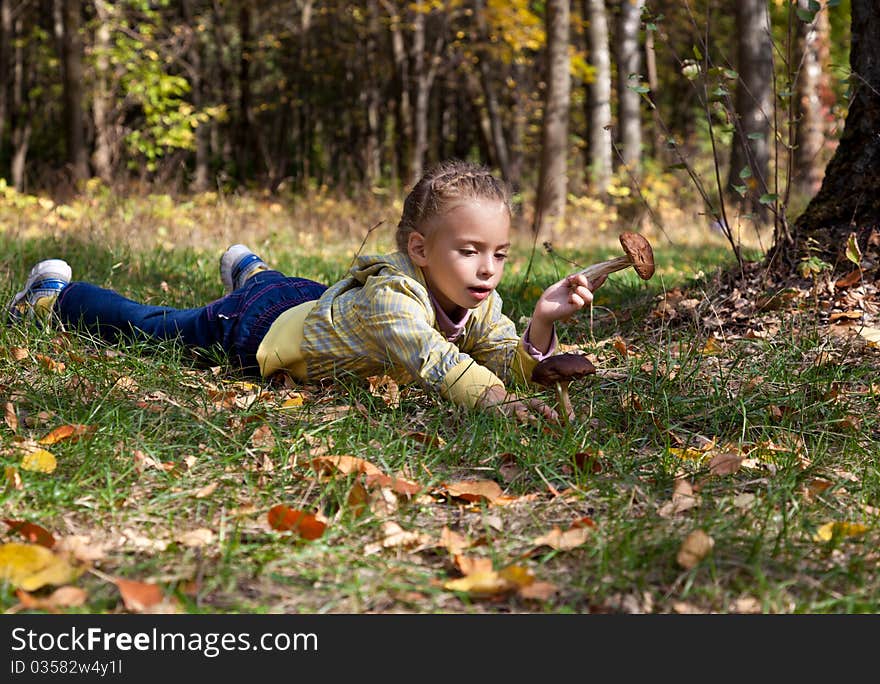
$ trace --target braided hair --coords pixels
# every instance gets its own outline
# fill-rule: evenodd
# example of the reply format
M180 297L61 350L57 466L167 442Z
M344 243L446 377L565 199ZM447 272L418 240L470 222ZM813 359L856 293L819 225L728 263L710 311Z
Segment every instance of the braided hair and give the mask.
M423 227L427 221L443 212L456 201L472 199L477 200L483 199L501 202L507 207L508 212L512 213L510 191L506 184L494 176L487 167L462 160L449 160L440 163L428 170L416 184L405 199L403 211L396 232L396 246L402 253L407 251L410 233L415 232L423 232Z

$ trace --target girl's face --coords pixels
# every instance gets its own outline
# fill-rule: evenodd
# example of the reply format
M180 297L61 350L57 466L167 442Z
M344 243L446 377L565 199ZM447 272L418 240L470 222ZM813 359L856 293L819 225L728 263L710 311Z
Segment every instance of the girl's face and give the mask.
M408 252L412 261L422 269L428 287L444 311L455 321L467 309L475 308L488 298L500 281L509 248L510 216L505 203L491 200L466 200L429 220L424 234L415 231L409 236Z

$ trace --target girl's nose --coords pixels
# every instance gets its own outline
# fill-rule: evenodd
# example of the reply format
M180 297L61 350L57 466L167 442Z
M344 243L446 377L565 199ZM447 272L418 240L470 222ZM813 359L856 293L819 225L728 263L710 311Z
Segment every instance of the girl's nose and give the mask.
M480 260L479 269L479 274L484 277L491 277L495 272L495 264L492 255L487 256Z

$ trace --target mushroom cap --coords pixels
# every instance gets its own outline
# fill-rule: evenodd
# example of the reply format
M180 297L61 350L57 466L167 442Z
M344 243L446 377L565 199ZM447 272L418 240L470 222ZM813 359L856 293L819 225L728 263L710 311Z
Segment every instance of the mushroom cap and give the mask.
M625 252L629 257L632 263L634 269L641 279L648 280L653 276L655 269L653 250L648 240L638 234L630 232L622 232L619 237L619 241Z
M576 353L561 353L547 358L538 363L532 371L531 380L536 383L543 385L552 385L558 382L568 382L596 372L596 368L584 355Z

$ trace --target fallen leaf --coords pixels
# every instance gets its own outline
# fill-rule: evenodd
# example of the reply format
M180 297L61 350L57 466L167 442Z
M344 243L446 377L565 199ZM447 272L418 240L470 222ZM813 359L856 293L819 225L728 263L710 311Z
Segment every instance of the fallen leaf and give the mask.
M39 444L46 445L51 445L63 440L68 439L75 440L84 435L95 433L96 427L87 425L77 424L69 424L60 426L54 429L38 441Z
M572 527L563 532L559 527L553 527L550 532L534 539L532 543L537 547L548 546L556 550L565 551L571 550L585 543L592 535L591 527L584 525L579 525L576 527Z
M469 480L445 484L445 489L450 496L463 499L467 501L474 502L485 500L491 503L502 496L502 491L500 486L496 482L489 480Z
M15 490L23 490L24 486L23 482L17 467L13 466L5 466L4 471L4 475L6 486L7 488Z
M862 274L860 269L855 269L845 276L842 277L835 282L835 288L842 288L849 287L861 281Z
M249 440L251 447L257 450L264 451L271 451L275 449L276 443L276 438L271 426L267 424L263 424L255 429Z
M205 498L209 496L215 492L218 487L218 482L214 481L196 491L194 494L194 498L198 499Z
M407 431L402 433L404 437L410 438L423 444L429 447L443 448L446 444L445 440L437 434L431 435L423 432L413 431Z
M347 505L352 514L357 517L363 514L368 508L368 504L370 500L369 494L364 486L360 481L356 481L352 486L347 497Z
M454 564L463 575L470 575L478 573L485 573L493 570L493 564L491 558L466 556L458 553L454 558Z
M519 588L518 592L518 596L524 599L545 601L549 600L558 593L559 589L556 585L548 582L536 581Z
M659 508L658 513L661 517L670 517L700 505L701 500L699 495L695 494L692 486L689 481L683 478L679 478L674 481L671 501L664 504Z
M16 590L16 595L24 608L30 610L45 610L54 612L61 608L78 607L84 605L88 596L87 592L80 588L72 586L61 586L45 598L35 596L21 589Z
M367 378L369 385L369 390L372 395L381 398L388 407L395 408L399 407L400 395L398 383L392 378L386 375L381 376L372 376Z
M440 535L439 545L447 549L451 554L456 555L460 554L464 549L469 547L471 544L466 537L444 526Z
M408 496L414 496L423 490L422 486L416 483L400 478L389 476L382 473L367 475L365 479L366 485L369 487L377 486L386 487L398 494L402 494Z
M42 354L35 354L34 357L38 362L41 365L49 371L58 373L62 372L66 369L66 365L62 362L57 361L46 355Z
M709 337L704 346L700 351L701 354L706 355L718 355L723 353L724 349L719 340L714 337Z
M14 434L18 429L18 420L14 404L7 401L4 405L4 422Z
M268 523L274 529L280 531L295 531L302 539L313 540L322 536L326 527L325 523L318 520L315 515L291 508L282 504L271 507L268 513Z
M281 409L286 409L297 408L303 406L304 400L302 396L296 396L286 399L277 406Z
M198 528L182 533L176 537L176 541L186 546L193 548L199 548L210 545L214 542L216 535L212 530L205 528Z
M733 474L739 470L743 460L743 455L730 452L723 452L712 457L709 463L709 468L710 474L718 476Z
M859 523L839 522L828 522L819 527L813 537L813 541L822 542L830 541L834 538L850 538L859 536L863 534L868 530L867 526Z
M858 332L859 335L868 341L869 346L876 347L880 346L880 328L868 327L862 327Z
M337 456L320 456L311 460L311 465L313 469L320 473L331 473L338 472L343 474L362 473L369 475L379 475L384 474L382 470L365 459L355 457L348 455L339 455Z
M829 322L833 322L837 320L843 319L850 320L857 320L862 318L864 312L858 311L845 311L841 312L835 312L829 315Z
M53 454L44 449L38 449L24 455L20 464L20 468L27 471L47 473L51 473L57 468L57 461Z
M126 610L136 613L144 613L164 601L164 593L161 587L155 584L120 578L114 578L113 581L120 593Z
M508 566L498 571L485 569L485 565L480 564L478 570L461 578L447 581L443 586L448 590L464 592L476 597L497 595L521 590L535 582L532 572L523 566L514 565Z
M686 569L691 569L697 565L701 560L707 556L714 546L714 540L702 530L696 529L689 534L683 541L676 558L679 565Z
M104 544L93 541L90 537L83 535L71 535L58 539L54 548L58 553L67 555L83 563L91 563L105 558L104 548Z
M52 534L44 528L36 524L26 521L7 519L3 521L10 527L11 531L19 534L32 543L35 543L50 549L55 545L55 540Z
M28 349L21 347L14 346L10 348L10 354L14 360L18 361L22 361L27 359L30 355Z
M64 559L43 546L10 542L0 546L0 579L9 581L13 585L26 591L33 591L47 584L58 585L66 584L78 577L81 571L71 565Z
M398 524L392 521L388 521L382 524L382 530L384 537L381 543L384 548L411 548L430 543L431 537L424 533L414 532L405 530Z

